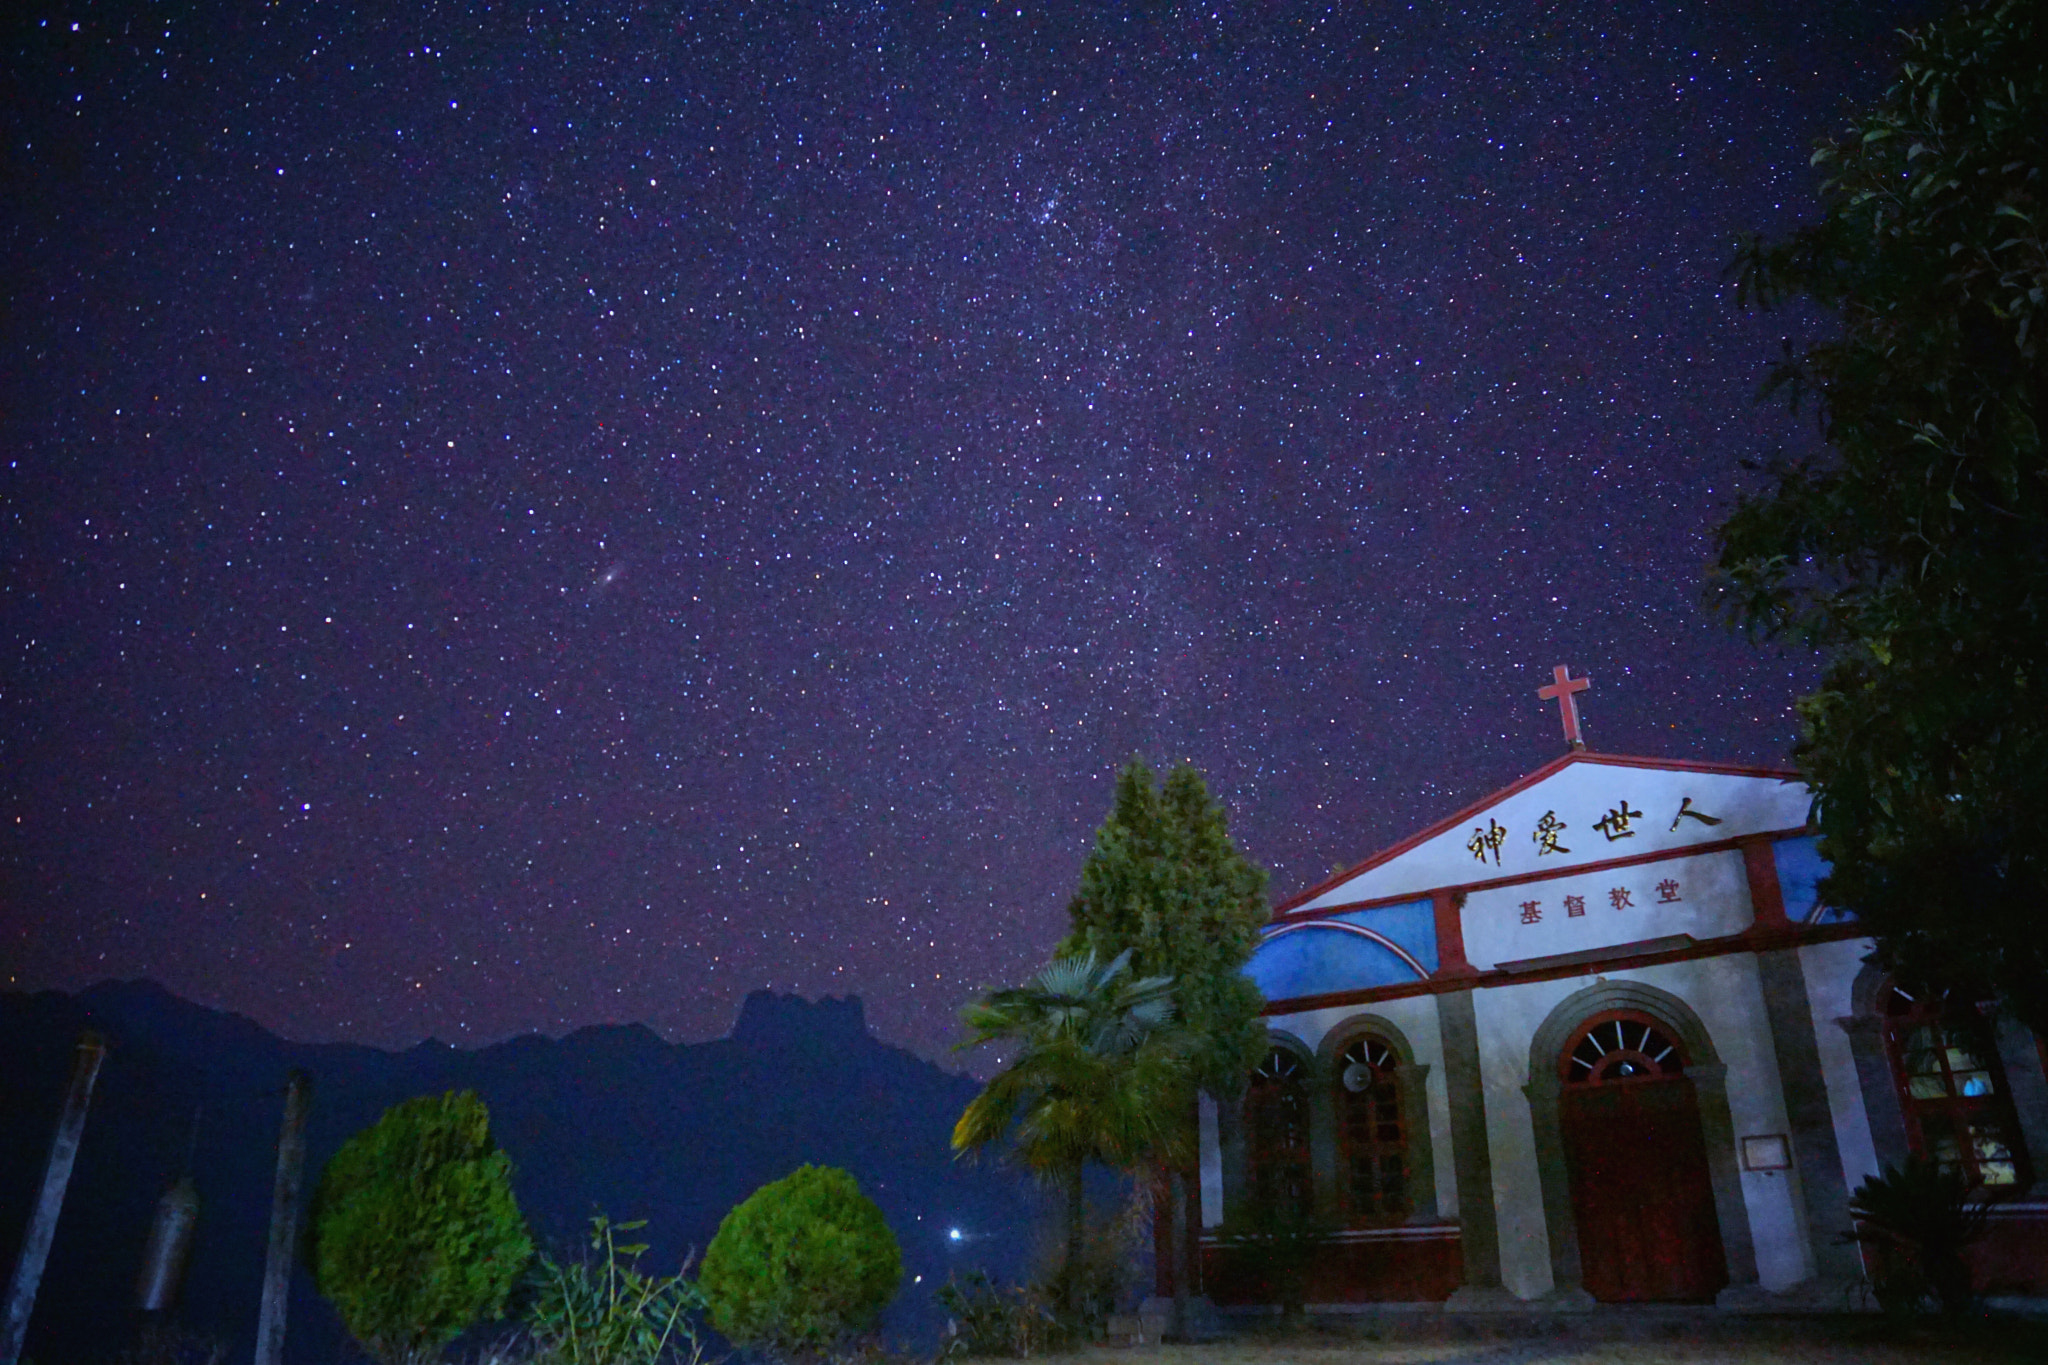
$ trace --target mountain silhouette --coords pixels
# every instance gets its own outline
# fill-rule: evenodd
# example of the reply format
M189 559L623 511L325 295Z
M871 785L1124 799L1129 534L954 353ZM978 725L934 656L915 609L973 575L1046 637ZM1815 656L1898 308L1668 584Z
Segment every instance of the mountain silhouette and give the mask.
M80 993L0 994L0 1267L14 1265L82 1030L97 1029L109 1044L30 1330L26 1356L46 1363L109 1361L135 1336L134 1283L157 1199L189 1166L203 1201L175 1321L228 1343L230 1365L252 1358L284 1083L294 1067L312 1075L306 1190L338 1147L402 1099L454 1089L475 1090L491 1109L493 1136L513 1162L515 1193L539 1243L560 1253L580 1251L591 1213L648 1221L644 1268L666 1272L707 1244L725 1213L755 1189L806 1162L847 1168L879 1206L904 1247L905 1281L883 1326L895 1336L928 1337L938 1320L931 1294L952 1269L987 1268L1007 1281L1030 1273L1046 1202L1026 1178L1005 1166L954 1162L949 1132L979 1084L870 1037L858 998L812 1001L758 991L747 998L729 1039L670 1045L642 1025L587 1027L558 1040L530 1035L472 1051L428 1041L403 1052L285 1041L245 1018L188 1003L149 981L100 984ZM303 1365L358 1358L343 1329L302 1265L295 1274L285 1359Z

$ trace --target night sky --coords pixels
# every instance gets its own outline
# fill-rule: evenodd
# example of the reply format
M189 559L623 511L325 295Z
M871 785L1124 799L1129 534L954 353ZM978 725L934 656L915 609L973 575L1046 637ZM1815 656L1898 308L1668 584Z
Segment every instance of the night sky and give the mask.
M1596 750L1742 762L1785 760L1811 661L1745 644L1702 606L1702 569L1747 457L1815 445L1810 422L1753 402L1789 318L1744 318L1722 277L1738 236L1813 214L1810 142L1886 84L1907 8L1706 2L1497 6L751 4L422 6L105 4L17 9L4 30L4 568L0 987L38 990L141 975L300 1039L464 1043L634 1019L678 1040L722 1035L748 989L863 995L878 1034L936 1055L970 989L1022 979L1051 947L1120 761L1198 764L1280 897L1506 783L1562 750L1556 710L1533 695L1560 661L1595 680L1581 700Z

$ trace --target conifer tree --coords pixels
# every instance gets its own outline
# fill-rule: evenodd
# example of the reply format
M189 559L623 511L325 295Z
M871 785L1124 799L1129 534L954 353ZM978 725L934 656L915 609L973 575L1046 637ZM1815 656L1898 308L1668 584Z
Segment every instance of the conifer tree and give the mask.
M1240 853L1228 834L1226 818L1197 769L1185 765L1170 771L1162 785L1142 759L1134 759L1118 776L1112 810L1097 834L1095 848L1082 869L1080 887L1069 907L1071 932L1059 950L1063 955L1090 952L1106 959L1129 951L1133 972L1142 977L1170 977L1192 1086L1217 1097L1235 1096L1263 1047L1262 995L1243 971L1270 912L1264 897L1267 874ZM1169 1160L1177 1334L1185 1333L1188 1182L1179 1160Z

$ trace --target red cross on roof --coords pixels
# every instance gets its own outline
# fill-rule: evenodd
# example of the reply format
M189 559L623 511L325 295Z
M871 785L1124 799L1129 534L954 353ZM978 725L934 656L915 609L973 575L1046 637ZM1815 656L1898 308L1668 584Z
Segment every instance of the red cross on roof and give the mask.
M1590 678L1570 679L1568 665L1559 665L1554 668L1554 683L1539 689L1538 696L1546 700L1557 700L1560 706L1564 735L1573 748L1584 748L1579 717L1573 694L1587 689L1590 685Z

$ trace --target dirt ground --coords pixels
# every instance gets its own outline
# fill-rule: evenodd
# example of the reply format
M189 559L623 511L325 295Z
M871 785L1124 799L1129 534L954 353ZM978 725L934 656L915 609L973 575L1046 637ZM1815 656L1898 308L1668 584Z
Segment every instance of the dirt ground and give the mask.
M1455 1340L1372 1341L1364 1333L1336 1342L1323 1332L1292 1341L1278 1336L1203 1345L1096 1349L1065 1358L1083 1365L1774 1365L2044 1365L2048 1360L2048 1333L2028 1325L1947 1333L1926 1332L1888 1339L1874 1324L1845 1331L1795 1330L1749 1333L1724 1339L1700 1340L1658 1332L1626 1339L1589 1340L1564 1337L1471 1337Z

